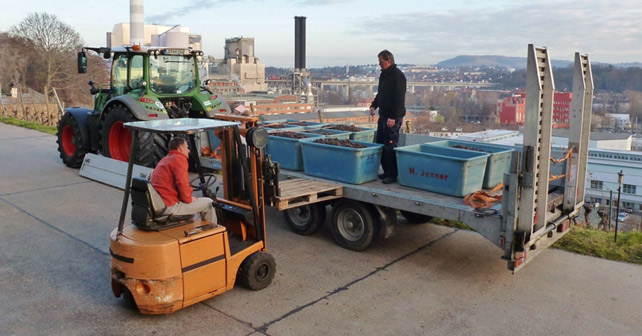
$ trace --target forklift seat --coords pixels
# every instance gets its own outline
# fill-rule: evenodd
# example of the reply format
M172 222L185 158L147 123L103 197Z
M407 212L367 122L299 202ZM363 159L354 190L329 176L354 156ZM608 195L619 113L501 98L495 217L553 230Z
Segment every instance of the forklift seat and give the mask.
M133 223L139 228L147 230L156 230L164 228L168 228L176 225L190 223L193 215L173 215L168 212L166 204L153 186L150 181L145 178L137 177L133 177L131 187L132 209L131 218Z

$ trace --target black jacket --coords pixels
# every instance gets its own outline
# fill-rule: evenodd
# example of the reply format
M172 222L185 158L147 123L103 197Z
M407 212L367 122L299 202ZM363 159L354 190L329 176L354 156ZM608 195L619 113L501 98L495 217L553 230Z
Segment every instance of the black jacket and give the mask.
M382 71L379 80L377 95L371 105L374 109L379 108L379 117L396 118L405 116L406 109L405 108L406 80L404 74L397 68L396 64L392 64L388 69Z

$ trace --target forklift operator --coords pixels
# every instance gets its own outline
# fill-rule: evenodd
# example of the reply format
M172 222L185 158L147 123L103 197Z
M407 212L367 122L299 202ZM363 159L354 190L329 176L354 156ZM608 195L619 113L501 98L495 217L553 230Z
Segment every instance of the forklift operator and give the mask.
M184 138L176 137L171 139L168 146L170 151L167 156L160 161L152 172L151 183L156 190L160 195L167 207L167 212L173 215L187 215L199 212L202 219L216 224L216 216L211 198L205 197L192 197L193 189L190 185L188 173L188 158L190 151L187 143Z

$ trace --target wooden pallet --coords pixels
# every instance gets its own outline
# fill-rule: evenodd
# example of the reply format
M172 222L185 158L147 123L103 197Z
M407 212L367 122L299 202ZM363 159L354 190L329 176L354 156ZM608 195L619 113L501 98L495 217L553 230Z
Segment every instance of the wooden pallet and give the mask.
M280 196L275 197L275 207L279 210L283 210L333 199L339 198L343 196L343 187L341 185L298 178L287 180L279 181L279 186Z

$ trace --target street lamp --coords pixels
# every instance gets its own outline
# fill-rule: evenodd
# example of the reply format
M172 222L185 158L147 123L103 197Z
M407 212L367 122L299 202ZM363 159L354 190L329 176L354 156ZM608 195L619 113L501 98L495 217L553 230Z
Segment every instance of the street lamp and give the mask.
M616 211L617 215L615 223L615 234L614 241L617 242L618 223L619 219L620 198L621 188L623 180L623 176L624 176L622 169L618 174L618 195L617 200Z

